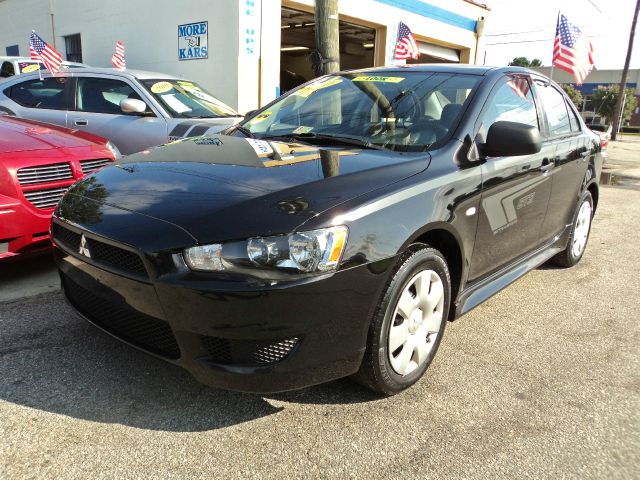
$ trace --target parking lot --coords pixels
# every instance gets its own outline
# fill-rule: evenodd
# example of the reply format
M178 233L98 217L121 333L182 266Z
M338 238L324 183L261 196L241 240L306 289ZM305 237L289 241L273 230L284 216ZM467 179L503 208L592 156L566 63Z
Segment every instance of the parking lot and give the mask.
M640 191L634 188L604 187L585 259L572 270L541 267L448 327L442 346L431 369L417 386L390 399L379 398L346 379L296 392L262 396L229 392L203 387L181 370L126 347L78 319L56 291L29 298L6 300L0 307L0 478L183 478L266 477L493 478L638 478L640 474L640 367L638 314L640 285L639 231Z

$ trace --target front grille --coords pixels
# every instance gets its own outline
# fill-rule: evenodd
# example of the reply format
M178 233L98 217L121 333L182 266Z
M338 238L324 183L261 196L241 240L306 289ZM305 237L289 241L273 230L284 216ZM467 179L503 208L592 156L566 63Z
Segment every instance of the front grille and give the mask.
M142 260L138 254L92 239L87 238L87 244L92 260L97 263L119 270L141 276L147 277L147 272Z
M138 254L110 244L91 238L85 237L86 244L85 246L88 251L90 256L86 260L99 266L103 266L115 271L133 275L140 278L148 279L148 273L141 258ZM81 234L64 227L54 222L52 230L54 240L63 247L74 253L80 253L81 239Z
M63 187L61 188L57 188L23 192L26 199L35 206L42 209L55 207L66 191L68 187Z
M81 166L83 175L86 175L92 172L101 168L110 163L110 159L97 159L93 160L84 160L80 161Z
M78 252L79 250L81 238L81 234L63 227L56 223L52 224L52 235L56 242L69 250L74 252Z
M117 305L96 295L63 275L63 284L66 295L72 305L82 314L93 322L116 336L141 348L165 357L176 359L180 357L180 350L174 335L168 323L162 320L147 315L127 307Z
M218 364L229 365L233 364L242 365L269 365L283 360L290 355L299 342L298 337L274 341L234 340L208 336L202 336L201 342L209 360Z
M70 179L74 177L69 163L59 163L57 164L22 168L17 171L17 177L20 185L26 185L51 182Z

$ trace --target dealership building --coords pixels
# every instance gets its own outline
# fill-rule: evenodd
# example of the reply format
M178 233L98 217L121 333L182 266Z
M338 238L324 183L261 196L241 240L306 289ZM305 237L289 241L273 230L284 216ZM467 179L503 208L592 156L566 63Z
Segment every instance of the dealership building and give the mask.
M29 56L28 38L32 29L53 46L69 61L77 61L98 67L111 67L110 60L118 40L125 44L127 68L155 71L184 77L196 81L223 101L243 112L254 109L269 102L286 90L314 77L308 57L315 47L314 0L191 0L187 2L163 2L155 0L82 0L0 0L0 54ZM482 34L488 7L471 0L339 0L340 59L343 70L392 64L399 21L407 24L415 35L421 54L418 63L474 63L484 55Z

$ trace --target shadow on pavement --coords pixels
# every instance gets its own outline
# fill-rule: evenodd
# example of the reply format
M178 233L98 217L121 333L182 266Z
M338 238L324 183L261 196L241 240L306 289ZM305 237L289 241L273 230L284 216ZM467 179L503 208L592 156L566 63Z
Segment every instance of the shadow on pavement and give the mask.
M273 414L281 410L259 396L213 389L200 384L185 371L122 344L83 321L67 306L59 293L29 301L0 304L0 399L36 409L96 422L113 423L144 429L181 432L205 431L234 425Z
M61 294L52 294L23 301L0 304L0 399L40 410L96 422L120 424L137 428L162 431L193 432L223 428L274 414L285 408L272 405L267 399L292 403L327 404L343 404L373 401L383 399L348 379L296 391L262 396L215 389L200 384L186 371L136 350L115 340L78 317L64 301Z

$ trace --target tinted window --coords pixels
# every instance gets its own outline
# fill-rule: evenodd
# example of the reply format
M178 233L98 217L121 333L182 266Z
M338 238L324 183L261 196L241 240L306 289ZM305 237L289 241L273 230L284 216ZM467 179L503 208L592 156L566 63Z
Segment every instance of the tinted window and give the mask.
M11 62L5 61L0 68L0 77L5 78L12 76L15 74L15 70L13 65Z
M67 105L64 98L65 88L67 78L63 77L50 77L41 80L37 79L23 82L13 86L9 89L5 90L5 94L17 103L23 106L31 108L50 109L67 109Z
M131 86L124 82L117 80L102 78L82 77L78 79L77 94L77 110L86 112L123 115L123 113L120 107L120 101L129 98L137 99L141 100L139 95L135 92Z
M502 82L489 101L488 107L483 114L482 119L482 123L479 133L484 140L491 125L498 121L507 121L523 123L529 125L534 126L539 128L539 124L535 105L530 86L529 80L523 77L505 77Z
M580 122L578 117L576 113L571 107L567 105L568 111L569 111L569 115L571 131L573 132L577 132L581 131Z
M571 132L571 127L566 105L563 95L553 86L540 82L536 82L538 91L540 95L543 109L546 115L550 136L554 136L566 134Z

